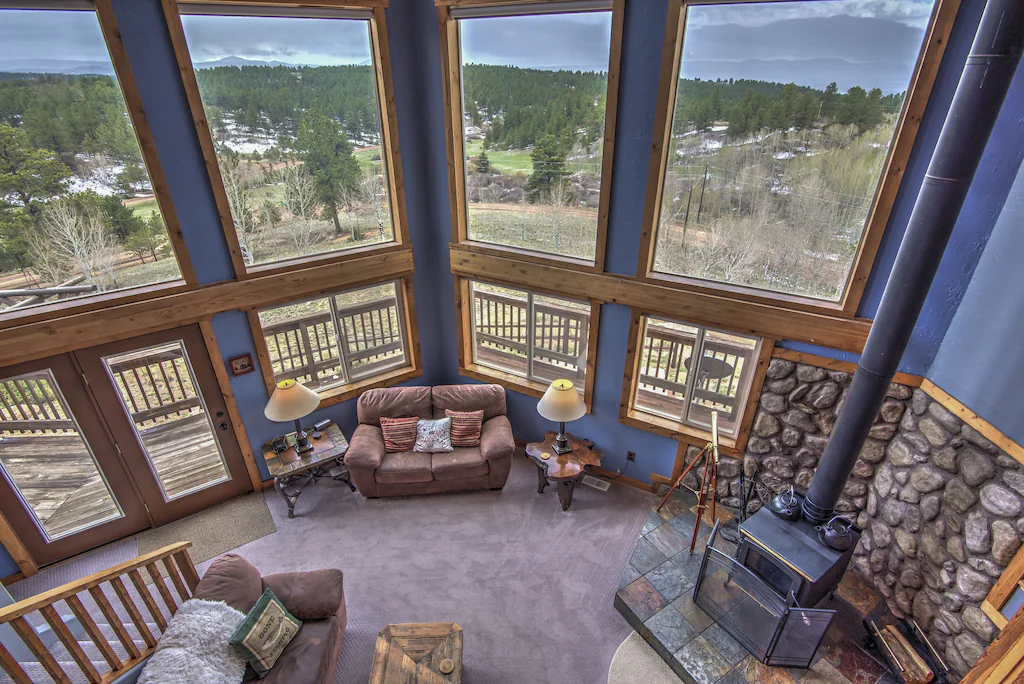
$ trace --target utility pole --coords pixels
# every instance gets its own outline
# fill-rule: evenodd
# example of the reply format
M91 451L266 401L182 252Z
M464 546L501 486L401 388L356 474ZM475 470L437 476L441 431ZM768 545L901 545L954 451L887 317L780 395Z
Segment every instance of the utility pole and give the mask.
M705 167L704 176L702 180L702 185L701 192L698 205L698 211L696 221L699 222L702 208L702 205L705 189L709 168L709 162L706 162Z

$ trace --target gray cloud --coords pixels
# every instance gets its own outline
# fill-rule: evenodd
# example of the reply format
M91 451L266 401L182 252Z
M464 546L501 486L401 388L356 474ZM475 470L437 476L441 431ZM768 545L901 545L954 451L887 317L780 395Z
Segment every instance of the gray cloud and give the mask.
M460 22L463 62L521 66L531 68L564 68L586 70L607 70L610 42L611 12L595 12L593 13L466 19Z
M0 13L0 64L14 60L27 61L34 59L58 59L91 62L109 62L109 56L95 14L88 11L35 11L2 9Z

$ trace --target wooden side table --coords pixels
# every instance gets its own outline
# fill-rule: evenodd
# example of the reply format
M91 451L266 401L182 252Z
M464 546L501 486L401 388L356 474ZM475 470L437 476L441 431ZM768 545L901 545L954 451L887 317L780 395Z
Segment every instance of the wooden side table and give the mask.
M429 623L392 624L385 627L378 634L369 682L375 684L462 684L463 631L458 624L450 622Z
M569 433L566 434L568 444L573 450L565 454L557 454L554 449L557 438L556 432L548 431L543 442L526 444L526 455L536 465L538 472L538 493L543 493L549 482L555 482L563 511L567 511L571 504L576 482L582 479L586 466L599 466L603 457L603 453L595 449L592 441L579 439Z
M321 431L321 437L315 439L308 430L314 449L297 455L294 448L296 433L290 433L285 437L288 448L283 452L275 453L270 442L265 443L262 448L264 458L274 479L274 487L288 504L288 518L294 518L294 506L303 489L323 476L326 468L331 476L346 482L354 492L355 488L348 479L348 471L341 461L348 448L348 442L336 423L331 423Z

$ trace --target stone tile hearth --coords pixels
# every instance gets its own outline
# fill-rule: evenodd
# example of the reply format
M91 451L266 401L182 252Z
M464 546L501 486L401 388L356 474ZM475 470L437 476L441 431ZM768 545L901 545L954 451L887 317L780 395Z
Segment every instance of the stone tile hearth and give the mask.
M874 617L886 607L874 588L854 571L848 572L833 598L824 600L820 607L839 611L810 669L768 667L761 663L709 616L693 603L692 594L710 528L702 522L693 556L688 548L696 516L690 509L697 503L691 492L675 492L660 512L652 508L648 515L614 601L617 609L684 682L702 684L734 684L812 682L836 684L873 684L894 681L876 655L865 650L866 634L861 623L865 614ZM719 535L715 548L732 551L733 546Z

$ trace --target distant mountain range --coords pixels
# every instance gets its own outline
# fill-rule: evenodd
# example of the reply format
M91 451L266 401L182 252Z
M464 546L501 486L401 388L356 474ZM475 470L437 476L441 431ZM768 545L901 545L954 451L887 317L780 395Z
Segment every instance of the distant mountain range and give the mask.
M13 59L11 60L0 60L0 73L57 73L75 75L97 74L102 75L113 75L112 63L55 59ZM310 65L306 65L276 61L253 60L235 56L230 56L216 60L194 63L194 69L204 69L229 66L233 67L252 66L281 66L291 68Z

